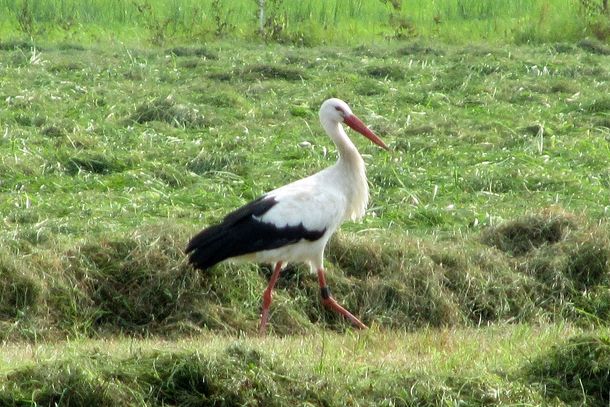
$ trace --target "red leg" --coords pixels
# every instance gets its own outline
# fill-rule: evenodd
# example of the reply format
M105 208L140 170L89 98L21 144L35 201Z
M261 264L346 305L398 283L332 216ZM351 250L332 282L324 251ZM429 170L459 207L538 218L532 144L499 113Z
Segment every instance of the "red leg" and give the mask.
M260 335L264 335L266 331L266 327L268 320L269 312L269 308L271 303L272 297L272 291L276 283L280 273L282 266L282 261L276 263L274 270L267 287L263 294L262 309L259 331Z
M330 291L326 283L324 271L321 267L318 271L318 278L321 291L322 301L325 306L342 315L352 322L355 326L361 329L367 329L367 326L363 324L360 320L336 302L336 300L331 296Z

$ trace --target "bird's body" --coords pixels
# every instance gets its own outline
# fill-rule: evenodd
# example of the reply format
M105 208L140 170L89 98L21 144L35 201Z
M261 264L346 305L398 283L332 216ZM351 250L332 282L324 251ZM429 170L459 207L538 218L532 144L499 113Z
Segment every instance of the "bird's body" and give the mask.
M202 268L208 268L220 261L227 259L251 261L262 263L274 263L281 259L286 263L302 262L309 264L313 271L322 266L322 256L325 245L332 235L344 220L358 220L363 216L368 200L368 188L363 163L359 161L360 173L350 184L342 182L346 173L350 173L346 163L340 159L336 164L311 176L286 185L270 192L229 214L219 226L223 226L223 232L214 231L214 238L219 239L225 237L230 238L247 237L248 240L237 245L223 241L223 245L215 249L196 252L190 257L194 265L200 263ZM274 238L263 240L259 238L270 234L263 232L271 226ZM188 248L202 246L195 236ZM202 234L209 235L211 230L205 229ZM203 258L199 262L197 254ZM251 238L258 235L259 239ZM251 229L244 233L246 228Z
M310 176L273 190L227 215L222 222L203 230L191 239L185 252L190 253L189 261L197 268L206 269L226 259L252 261L260 263L274 263L276 267L266 292L268 299L263 301L263 316L261 320L261 331L265 330L268 308L271 301L271 291L283 265L294 262L308 263L312 270L318 272L323 298L333 300L326 287L323 271L323 253L327 242L343 221L360 219L364 215L368 201L368 187L364 163L354 144L349 140L340 123L344 122L382 147L387 148L383 142L352 114L347 104L337 99L328 99L320 108L320 119L323 127L335 143L339 152L339 159L334 165ZM334 302L342 311L330 305L334 309L351 319L354 324L364 327L362 323Z

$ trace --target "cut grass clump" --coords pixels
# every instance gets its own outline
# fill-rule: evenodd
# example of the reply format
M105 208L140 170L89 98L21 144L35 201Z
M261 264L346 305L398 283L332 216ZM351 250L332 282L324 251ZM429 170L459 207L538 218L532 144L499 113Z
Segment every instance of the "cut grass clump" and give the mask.
M93 364L91 359L82 358L78 361L69 360L24 368L11 373L7 377L7 383L0 391L0 402L4 405L20 405L25 400L34 405L99 406L106 407L135 403L136 399L132 398L132 393L125 388L112 385L110 377L104 377L104 373L97 369L99 362Z
M610 289L606 286L596 286L586 290L581 293L581 296L574 298L574 312L580 316L583 326L604 326L608 324L607 321L610 321Z
M578 88L572 82L565 80L558 80L552 84L549 90L552 93L566 93L573 94L577 92Z
M43 116L28 114L21 112L14 115L14 120L19 126L29 127L33 126L38 127L42 126L47 119Z
M129 167L129 163L121 160L117 157L109 153L95 152L83 151L85 152L79 152L75 155L64 159L62 164L66 172L70 175L75 175L82 172L89 172L97 174L107 174L121 172L125 170Z
M56 74L67 73L73 71L82 71L85 67L82 63L78 62L64 62L66 63L62 63L54 65L49 68L49 71L54 73Z
M278 398L285 400L290 393L287 388L282 388L281 383L290 384L287 380L280 377L282 370L269 366L269 363L259 352L234 344L214 358L204 358L196 353L189 353L174 355L153 355L139 361L147 372L153 373L142 377L143 389L150 388L154 390L149 392L150 402L155 405L244 405L248 404L261 405L275 405ZM134 363L134 359L127 362Z
M58 138L62 137L66 134L65 129L62 128L58 126L53 125L49 125L42 129L41 134L44 136L52 138Z
M539 401L532 391L525 386L521 386L511 383L510 389L504 386L502 380L492 376L475 375L468 377L453 375L446 377L422 377L418 375L403 378L403 397L396 397L390 405L403 406L442 406L449 405L456 406L460 405L475 406L512 405L518 400L528 405L539 405ZM380 395L378 403L388 400Z
M225 152L224 154L217 151L215 152L205 150L201 152L187 164L187 169L192 172L198 175L202 175L213 172L229 172L234 174L241 175L246 172L246 157L240 153L234 152Z
M326 259L341 268L346 275L362 278L378 275L388 268L393 266L400 269L401 254L396 252L390 248L369 242L368 244L362 240L346 234L340 233L332 237L326 250Z
M402 47L397 50L396 53L399 56L424 55L440 56L446 54L443 50L430 47L418 42L416 42Z
M582 49L591 53L602 55L610 55L610 47L609 47L598 41L591 39L584 39L578 42L578 46Z
M447 248L443 251L432 253L431 258L443 269L443 283L448 289L465 318L475 325L480 325L498 321L526 321L534 319L543 312L538 307L535 291L537 284L536 280L517 272L512 267L507 258L498 255L494 252L477 247L473 247L468 250L462 248ZM475 252L479 254L467 254Z
M164 122L176 127L199 128L206 126L206 121L203 115L197 109L181 104L176 103L172 96L163 98L157 98L152 100L137 107L135 112L130 116L129 120L138 123L143 124L148 122L157 121Z
M378 66L372 66L368 67L365 71L368 76L375 78L381 79L398 80L403 80L406 76L405 71L405 67L400 65L380 65Z
M522 255L545 244L552 244L561 241L569 230L576 227L575 221L571 216L560 213L549 212L541 214L532 215L513 221L507 222L498 226L487 229L483 234L481 238L483 243L495 247L500 250L509 254L517 256Z
M355 93L359 95L368 96L379 95L387 93L387 90L385 86L377 80L371 79L364 79L362 82L357 84L354 89Z
M595 125L599 127L603 127L609 129L610 129L610 118L600 118L595 121Z
M198 88L194 88L196 95L193 99L198 103L205 104L215 108L231 108L232 115L236 113L234 112L244 105L244 100L242 96L231 90L217 89L209 89L209 87L202 87Z
M547 352L540 355L523 368L527 382L535 382L547 398L551 400L556 398L571 405L607 406L610 401L609 385L610 381L610 339L607 335L599 334L587 334L574 337L563 343L554 346Z
M356 314L362 316L366 322L374 320L381 324L395 328L410 329L423 326L446 326L464 323L466 319L461 309L443 283L444 277L441 269L437 268L431 259L417 250L410 242L402 241L398 244L373 245L361 239L352 238L341 235L332 239L327 251L328 260L338 266L345 276L341 278L334 273L329 276L331 289L336 288L337 297L351 310L356 310ZM328 315L335 325L342 320L333 315ZM317 296L317 292L313 289L310 296ZM312 319L319 318L312 315Z
M80 304L82 315L76 319L92 318L90 323L93 328L100 329L109 326L115 329L137 332L165 324L171 317L186 311L192 303L191 295L201 283L199 276L182 261L183 256L171 236L165 235L150 241L146 238L131 238L87 244L68 254L66 268L77 283L78 291L76 299ZM75 298L73 294L67 297Z
M4 320L8 319L13 320L21 317L36 309L42 296L42 289L37 279L31 275L26 265L12 261L10 255L6 252L0 250L0 319ZM0 338L4 335L0 332Z
M170 187L175 188L181 188L191 184L194 180L190 177L189 177L184 168L180 168L172 165L160 164L152 164L152 168L151 171L155 178L156 178Z
M551 44L551 49L556 52L559 53L567 54L571 54L575 52L575 48L574 44L570 43L560 42L552 45Z
M568 257L567 269L567 273L575 283L577 288L581 290L586 290L587 288L602 284L606 285L610 282L609 257L609 248L606 241L598 240L593 241L588 241L578 245L572 250Z
M214 60L218 59L218 55L214 52L204 47L192 47L178 46L166 50L166 53L174 55L178 57L197 57Z
M32 49L36 49L41 50L41 48L35 45L33 41L21 40L10 40L6 41L0 41L0 51L11 51L15 50L28 51Z
M356 293L356 298L360 306L360 311L356 314L362 316L366 322L368 315L374 315L374 320L382 326L394 329L404 329L411 330L424 327L442 327L460 325L465 323L467 319L449 291L444 286L442 273L426 264L422 264L418 267L413 267L397 275L368 280ZM349 309L354 309L346 299ZM338 297L343 299L344 295Z
M443 251L430 247L399 239L395 242L382 245L373 245L360 239L348 238L340 235L331 240L327 253L328 260L340 268L347 277L341 278L331 277L339 298L348 302L352 309L359 309L358 315L366 315L383 325L402 329L426 326L450 326L466 324L480 324L504 320L525 321L536 317L540 311L533 296L536 280L517 272L504 257L478 246L458 247L446 246Z
M183 250L188 238L178 229L165 225L139 230L130 235L99 241L90 241L72 249L51 260L45 260L36 265L50 275L44 282L49 285L46 304L54 326L69 335L89 336L101 333L128 333L138 335L151 334L170 335L198 332L205 327L232 332L238 330L249 331L255 328L264 282L255 268L231 269L227 266L220 266L208 272L197 271L188 266Z
M281 65L261 64L246 67L243 69L242 74L245 78L252 80L253 79L277 79L289 81L297 81L308 78L304 70L298 68Z
M582 227L565 236L562 241L552 244L545 244L519 257L514 265L514 269L537 280L534 292L536 303L540 309L546 309L553 319L562 318L594 325L606 325L609 311L608 302L608 285L610 281L610 240L605 226L588 228Z
M66 51L85 51L87 48L83 45L77 43L67 42L61 42L56 45L57 50Z
M610 97L606 96L599 99L595 100L587 106L585 107L587 111L591 112L592 113L601 113L610 112Z

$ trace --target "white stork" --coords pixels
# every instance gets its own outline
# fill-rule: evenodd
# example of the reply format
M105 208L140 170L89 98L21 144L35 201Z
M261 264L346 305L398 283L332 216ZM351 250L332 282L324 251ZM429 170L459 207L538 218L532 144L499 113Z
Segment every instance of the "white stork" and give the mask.
M340 99L333 98L325 101L320 108L319 117L323 128L335 143L339 153L338 161L333 165L317 173L274 190L228 214L221 223L206 228L193 237L187 245L186 254L190 253L189 262L197 269L207 269L226 259L241 260L276 264L267 287L263 294L262 311L259 330L261 334L265 334L272 295L272 291L282 269L288 262L302 262L310 265L312 272L317 271L322 300L325 306L343 315L359 328L367 328L364 324L334 300L326 283L323 265L323 253L327 242L343 221L360 219L364 215L368 200L368 188L364 162L357 149L345 133L342 122L383 148L388 149L384 142L353 114L349 106Z

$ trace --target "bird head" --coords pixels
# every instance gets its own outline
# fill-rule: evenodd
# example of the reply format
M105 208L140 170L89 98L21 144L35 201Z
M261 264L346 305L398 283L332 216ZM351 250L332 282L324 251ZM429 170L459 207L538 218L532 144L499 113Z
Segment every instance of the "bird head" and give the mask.
M327 122L344 123L351 128L364 136L379 146L387 150L389 149L385 143L372 131L355 115L353 113L347 103L337 98L331 98L322 103L319 113L319 117L322 122Z

